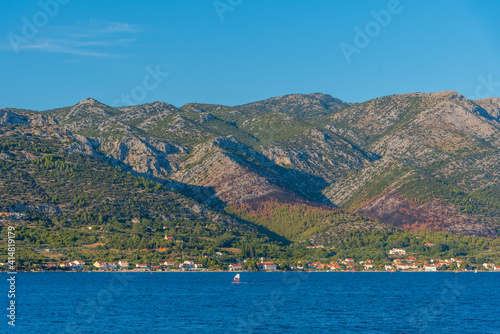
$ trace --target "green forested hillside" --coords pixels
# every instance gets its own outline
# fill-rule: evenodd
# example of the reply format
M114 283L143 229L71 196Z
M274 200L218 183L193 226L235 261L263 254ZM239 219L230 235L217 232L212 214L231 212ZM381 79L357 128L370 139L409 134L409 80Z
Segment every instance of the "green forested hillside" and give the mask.
M330 244L346 235L353 230L392 230L389 226L371 221L362 216L350 214L338 209L325 206L313 206L305 204L301 204L281 203L277 201L264 202L227 207L226 211L248 221L264 226L270 230L291 240L297 242L307 240L314 243L321 240L315 240L318 234L322 234L327 231L330 235L330 239L325 240L322 239L320 243Z

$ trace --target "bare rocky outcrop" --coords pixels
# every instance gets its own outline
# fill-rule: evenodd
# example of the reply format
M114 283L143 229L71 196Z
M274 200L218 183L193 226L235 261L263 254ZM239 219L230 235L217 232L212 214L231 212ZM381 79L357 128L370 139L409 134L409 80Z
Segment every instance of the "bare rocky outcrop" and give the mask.
M334 181L338 177L354 170L357 170L377 159L377 155L369 151L365 151L355 146L326 129L324 130L313 129L305 131L301 134L296 136L285 142L273 143L265 146L261 149L261 153L275 163L279 165L298 170L314 175L319 176L330 182Z
M129 137L113 142L107 142L102 144L100 148L107 156L128 166L133 170L139 173L162 179L168 179L169 175L178 171L178 161L188 154L188 149L184 146L166 141L153 138L139 137Z
M271 173L264 169L256 169L255 162L268 167L272 165L263 157L253 150L240 143L234 137L230 136L225 138L217 138L210 142L196 147L191 157L184 162L182 170L176 178L177 181L198 186L213 188L217 197L227 203L239 203L266 198L274 198L296 197L293 193L279 186ZM235 152L252 158L253 163L247 163Z
M493 97L489 98L482 99L478 100L473 101L486 110L490 116L500 122L500 98L496 97Z
M24 125L29 124L29 119L27 116L15 113L8 109L0 109L0 125Z
M29 114L25 114L13 111L9 109L0 109L0 125L30 125L39 127L44 126L59 125L58 121L53 117L47 115L31 113Z

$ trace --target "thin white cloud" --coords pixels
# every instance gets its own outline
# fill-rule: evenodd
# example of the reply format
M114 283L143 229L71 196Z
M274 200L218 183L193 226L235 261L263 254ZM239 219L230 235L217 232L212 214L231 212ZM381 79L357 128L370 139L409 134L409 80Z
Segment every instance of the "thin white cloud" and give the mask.
M143 31L140 28L135 25L126 23L114 22L107 22L103 27L95 31L97 31L103 33L124 33L122 32L129 33L138 33Z
M16 51L38 51L85 56L101 57L120 56L113 47L127 47L132 45L138 40L137 35L144 30L133 24L118 22L113 22L91 19L88 21L79 21L71 26L56 26L48 27L42 31L36 36L23 39L28 42L16 45ZM13 45L0 45L0 49L13 48Z
M55 44L45 41L45 42L29 44L27 45L19 46L19 50L33 50L49 52L56 53L78 55L83 56L106 57L113 56L113 54L92 51L88 51L72 47Z

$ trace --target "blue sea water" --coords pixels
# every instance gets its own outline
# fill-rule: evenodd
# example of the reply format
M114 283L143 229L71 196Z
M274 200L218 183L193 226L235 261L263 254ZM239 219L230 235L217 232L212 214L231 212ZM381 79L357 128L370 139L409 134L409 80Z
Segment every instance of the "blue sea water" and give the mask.
M409 333L500 333L500 274L490 273L241 273L242 284L231 284L234 274L228 273L18 273L16 287L16 328L7 325L7 298L8 287L5 274L0 275L3 300L2 332L11 333Z

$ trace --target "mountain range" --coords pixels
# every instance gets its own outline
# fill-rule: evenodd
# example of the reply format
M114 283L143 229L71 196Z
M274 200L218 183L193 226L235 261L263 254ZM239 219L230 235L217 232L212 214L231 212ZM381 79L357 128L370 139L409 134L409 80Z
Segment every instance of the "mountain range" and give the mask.
M27 161L50 165L61 159L60 167L69 170L83 159L88 167L103 171L109 167L142 182L160 185L163 197L175 206L180 203L199 219L224 220L224 226L247 224L258 227L262 233L291 242L332 243L347 231L360 229L373 230L442 231L450 233L495 238L500 232L500 98L471 100L452 90L435 93L413 93L387 96L360 103L347 103L326 94L292 94L236 106L190 103L179 108L161 101L134 106L111 107L89 97L73 106L43 111L8 108L0 109L0 157L5 165L20 175L1 176L0 192L4 210L35 210L53 213L82 210L69 204L77 194L90 191L82 184L76 184L73 198L65 200L48 191L43 178L36 176L36 167L15 168ZM170 215L165 208L161 213L140 205L130 215L153 217ZM103 210L102 204L88 200L87 212ZM24 192L7 188L14 181Z

